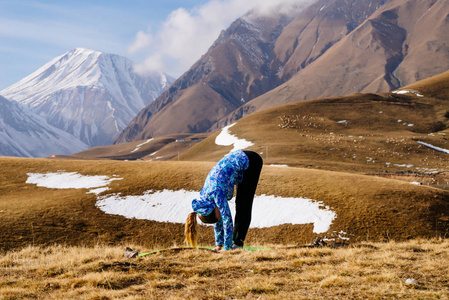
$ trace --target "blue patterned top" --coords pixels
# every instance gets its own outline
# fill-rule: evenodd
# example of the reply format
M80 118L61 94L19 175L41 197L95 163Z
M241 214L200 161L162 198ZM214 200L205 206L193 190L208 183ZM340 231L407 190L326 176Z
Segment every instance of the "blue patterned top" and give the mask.
M229 205L227 201L233 197L234 187L238 182L242 181L244 171L249 167L249 160L245 153L241 150L237 150L227 155L218 162L210 171L200 192L200 198L192 200L192 206L193 210L203 216L209 215L217 205L221 215L220 220L214 224L215 238L216 245L223 245L227 251L232 247L233 229L233 224L231 212Z

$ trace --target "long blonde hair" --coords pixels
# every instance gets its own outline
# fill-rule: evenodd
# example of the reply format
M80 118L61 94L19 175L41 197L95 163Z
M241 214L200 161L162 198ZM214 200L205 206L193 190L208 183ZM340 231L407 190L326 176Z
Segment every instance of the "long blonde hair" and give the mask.
M185 235L187 244L192 247L196 247L197 245L198 236L197 231L197 222L196 218L197 214L196 212L193 212L188 215L185 226Z

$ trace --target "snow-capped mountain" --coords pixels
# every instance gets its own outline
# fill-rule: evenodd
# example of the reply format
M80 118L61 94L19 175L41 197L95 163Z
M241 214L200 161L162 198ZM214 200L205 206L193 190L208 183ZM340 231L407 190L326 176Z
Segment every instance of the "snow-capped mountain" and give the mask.
M48 123L74 136L91 147L110 144L129 122L142 109L160 95L174 80L163 73L156 73L146 76L142 76L134 72L134 62L124 57L81 48L76 48L54 59L24 79L0 92L2 96L28 106L31 110L46 119Z
M7 156L34 157L42 157L49 156L53 154L68 154L84 150L89 147L88 146L67 133L50 125L41 117L33 113L28 109L17 103L0 96L0 156Z

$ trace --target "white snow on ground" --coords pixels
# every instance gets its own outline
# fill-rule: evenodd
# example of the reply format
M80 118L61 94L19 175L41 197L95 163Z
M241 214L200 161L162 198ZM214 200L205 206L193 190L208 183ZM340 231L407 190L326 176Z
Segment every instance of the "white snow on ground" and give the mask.
M131 196L109 195L99 197L96 206L106 213L119 215L131 218L144 219L165 222L184 223L188 214L192 211L191 201L199 196L199 192L182 190L176 191L165 190L156 192L149 191L139 196ZM304 198L287 198L268 195L255 196L253 208L251 227L263 228L285 224L303 224L314 223L314 233L322 233L327 231L337 215L328 207L324 207L322 202ZM107 185L114 180L118 180L122 178L110 178L106 176L87 176L72 172L45 173L43 174L29 173L26 183L35 184L42 187L61 189L73 188L84 189L92 189L88 192L97 194L108 189ZM235 215L235 203L233 198L229 203L233 215Z
M412 164L394 164L394 166L399 167L411 168L415 166Z
M435 146L432 145L421 141L417 141L418 143L435 150L438 151L443 152L449 154L449 150L447 149L442 148Z
M230 151L232 152L238 150L242 150L253 145L253 143L245 140L246 139L240 139L234 135L230 134L229 129L230 128L236 124L237 123L233 123L233 124L227 126L223 128L219 135L216 137L215 142L218 145L224 146L228 146L232 145L235 147Z
M152 140L154 139L152 138L153 139L149 139L142 143L138 145L137 145L135 149L130 152L133 153L139 150L140 150L140 148L144 145L148 143Z
M326 242L333 242L337 239L336 238L344 240L350 240L350 238L345 235L347 235L349 234L343 231L335 232L335 231L331 234L335 236L332 238L323 238L322 240Z
M97 188L102 188L103 190L107 190L107 186L114 180L121 180L121 178L110 178L107 176L88 176L79 174L75 172L60 172L56 173L48 173L44 174L36 173L27 173L28 177L26 183L35 184L40 187L52 188L59 189L92 189L90 192L98 194L101 191Z
M277 167L288 167L288 165L284 164L270 164L270 166Z
M191 204L192 199L199 197L199 192L181 190L177 191L164 190L152 193L150 191L143 195L139 196L127 196L113 195L101 197L96 205L103 211L109 214L114 214L124 216L128 218L147 219L162 222L184 223L188 214L192 211ZM253 206L251 227L256 228L270 227L288 223L295 224L301 224L314 223L314 233L322 233L328 230L336 214L328 208L322 208L323 204L310 199L300 198L287 198L264 195L255 197ZM235 214L235 203L233 198L229 203L233 217Z
M414 94L419 97L423 97L425 96L416 91L410 90L395 90L397 91L393 91L392 93L399 94Z

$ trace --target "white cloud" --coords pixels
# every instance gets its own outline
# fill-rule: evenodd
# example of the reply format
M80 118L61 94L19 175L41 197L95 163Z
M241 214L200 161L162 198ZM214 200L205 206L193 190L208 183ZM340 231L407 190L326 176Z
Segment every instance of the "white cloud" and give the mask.
M179 76L195 63L207 50L218 37L220 32L225 29L235 20L256 7L258 12L263 13L270 11L275 7L284 4L301 4L310 3L317 0L248 0L244 1L238 0L212 0L205 4L190 10L182 8L175 10L168 16L160 30L154 33L150 29L145 32L139 31L136 35L134 42L128 49L129 53L144 52L148 53L146 58L137 66L137 71L143 72L150 71L163 71L175 76Z
M129 46L128 51L131 54L138 52L147 48L150 47L151 43L152 42L154 38L152 34L141 31L139 31L136 36L135 40L133 44Z

